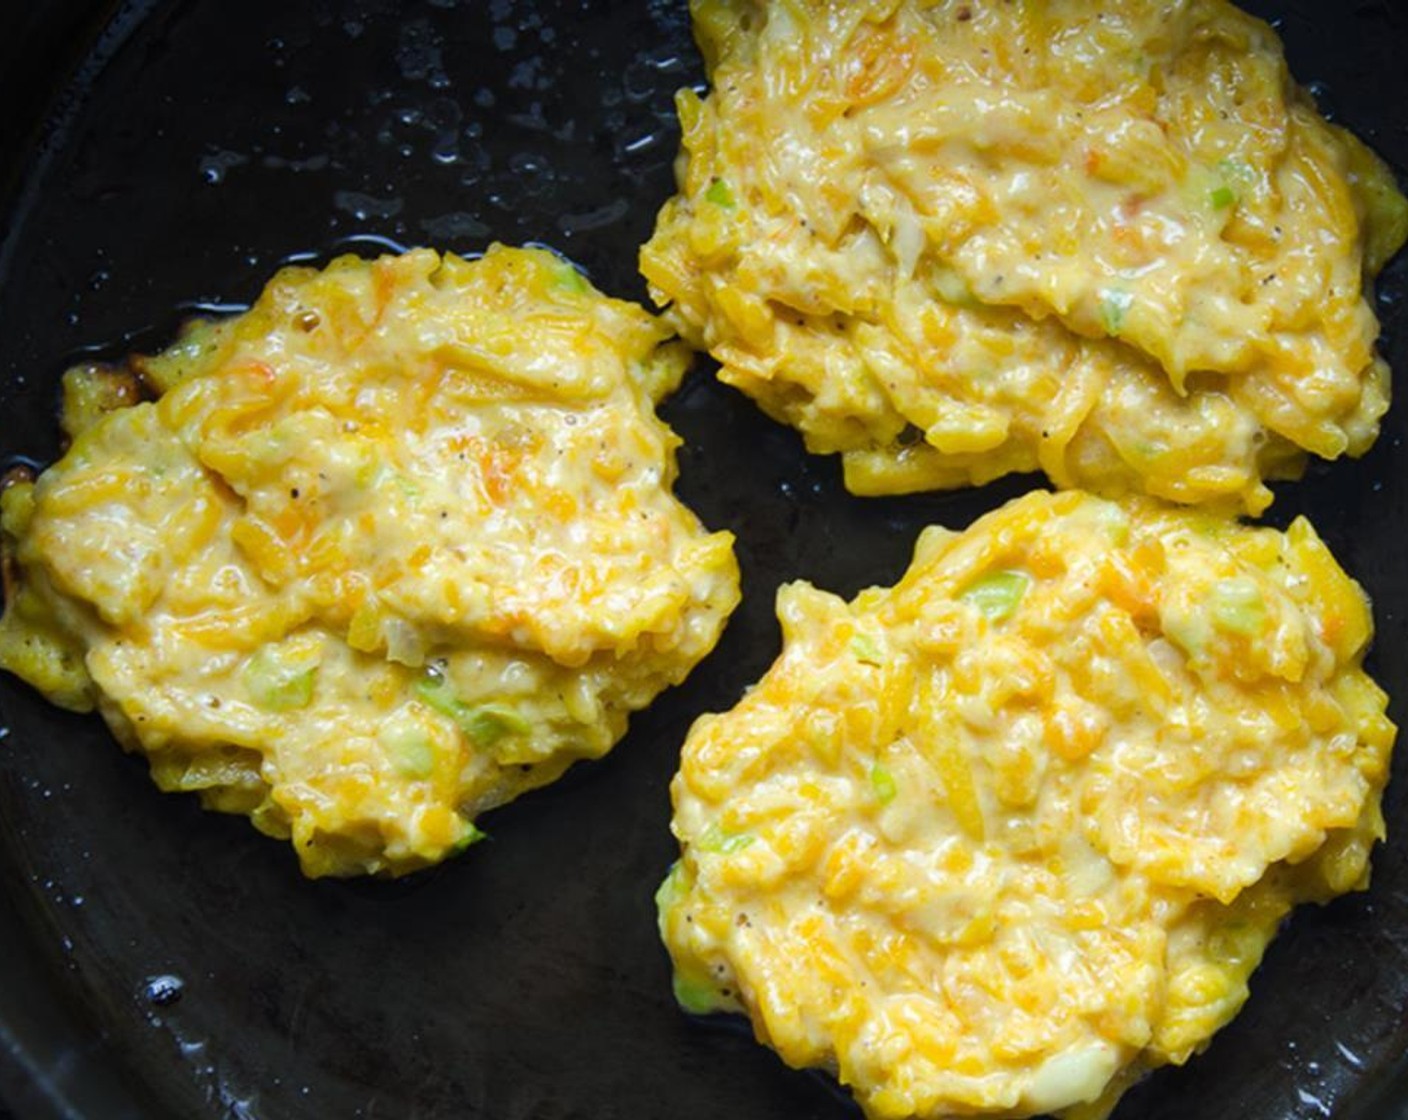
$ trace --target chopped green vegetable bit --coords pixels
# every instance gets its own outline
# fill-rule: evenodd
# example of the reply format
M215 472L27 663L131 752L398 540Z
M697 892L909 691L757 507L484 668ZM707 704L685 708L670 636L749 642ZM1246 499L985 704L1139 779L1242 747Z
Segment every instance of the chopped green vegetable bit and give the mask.
M391 717L378 731L378 737L388 751L393 765L404 776L416 779L426 779L433 773L435 757L431 741L413 719L402 714Z
M887 768L877 762L871 768L869 774L870 783L877 799L882 805L891 802L897 794L897 787L894 777Z
M423 780L431 776L434 766L434 753L429 742L423 739L415 742L408 742L402 746L397 759L398 769L406 776Z
M457 720L464 705L457 700L444 678L439 672L429 672L416 683L416 693L421 700L434 710L453 719Z
M663 917L665 913L679 903L686 893L685 872L680 861L676 860L672 865L667 875L656 892L654 898L658 913Z
M468 705L457 698L440 672L436 671L427 674L417 682L416 691L419 698L435 711L452 719L475 746L488 749L509 735L524 735L531 731L531 723L510 707L499 704Z
M857 659L863 663L879 667L885 664L885 656L878 642L872 636L862 633L858 633L850 639L849 647Z
M1217 581L1211 591L1211 608L1214 621L1221 630L1245 636L1253 636L1261 632L1266 620L1266 605L1260 590L1255 581L1244 576Z
M699 840L698 846L702 851L724 854L732 854L746 848L754 842L755 837L749 833L733 834L716 824L710 826Z
M931 270L930 282L934 290L943 301L961 307L976 307L979 302L964 277L949 265L937 264Z
M1000 570L983 575L970 584L960 593L959 598L977 607L979 611L991 621L998 622L1009 618L1017 609L1030 583L1029 578L1024 573L1008 570Z
M304 708L311 702L318 665L303 658L286 658L279 651L263 647L253 655L244 669L243 678L246 688L259 706L271 711L290 711Z
M1231 206L1238 200L1236 192L1230 187L1224 184L1210 191L1210 200L1215 209L1225 209Z
M707 1014L715 1010L720 1006L721 998L718 992L708 984L685 978L677 972L672 977L673 994L680 1007L691 1014Z
M506 736L527 734L531 729L529 722L512 709L497 704L489 704L466 709L458 723L476 746L491 747Z
M1163 630L1165 635L1191 658L1201 659L1205 653L1210 635L1210 628L1205 616L1200 614L1189 614L1171 613L1163 619Z
M453 846L453 850L457 853L463 851L474 844L486 839L489 835L480 829L472 822L467 822L467 831Z
M590 290L590 284L582 274L573 266L564 262L558 274L557 282L560 287L570 292L584 294Z
M1107 289L1101 293L1100 313L1102 324L1107 334L1113 337L1119 336L1123 328L1127 313L1133 305L1134 297L1132 293L1118 289Z
M734 208L736 204L734 197L727 183L721 179L714 179L704 194L706 201L725 208Z

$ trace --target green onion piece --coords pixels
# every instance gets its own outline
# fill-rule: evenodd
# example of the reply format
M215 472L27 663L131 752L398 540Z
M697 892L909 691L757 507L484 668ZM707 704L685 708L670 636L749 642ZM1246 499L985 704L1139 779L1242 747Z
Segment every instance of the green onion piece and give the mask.
M1224 184L1210 191L1210 201L1215 209L1225 209L1233 205L1237 200L1236 192L1231 187Z
M472 822L466 822L467 832L453 845L452 850L456 853L462 852L474 844L486 839L489 835L481 830Z
M980 577L969 585L960 593L959 598L977 607L990 621L997 622L1007 619L1016 611L1030 583L1029 578L1021 572L1001 570Z
M397 757L397 766L401 773L409 777L420 779L429 778L433 772L434 764L434 753L429 742L423 738L417 741L409 741L402 745Z
M1225 631L1245 636L1253 636L1262 632L1266 619L1266 605L1260 590L1255 581L1245 576L1218 581L1212 588L1211 597L1212 617L1217 626Z
M293 661L287 660L276 651L262 647L248 662L243 673L245 686L258 705L270 711L287 711L305 708L311 702L318 666L305 660Z
M677 971L672 978L672 986L674 997L681 1008L692 1014L707 1014L717 1009L720 1004L720 996L710 985L684 978Z
M462 711L457 721L464 732L476 746L488 748L507 736L527 734L531 729L530 723L515 711L501 705L488 704L470 708L461 705Z
M399 773L408 778L423 779L430 777L433 772L435 759L433 747L428 737L412 718L403 714L391 717L378 731L378 738L387 749L393 764Z
M943 301L961 307L975 307L979 303L964 277L950 266L939 264L931 269L930 282L934 290Z
M680 861L676 860L671 866L667 875L655 893L654 899L659 915L663 918L666 913L681 901L686 893L685 873Z
M475 746L487 749L509 735L523 735L531 732L531 724L521 715L505 705L491 703L473 706L464 703L456 697L441 674L429 673L416 683L416 692L420 699L434 710L454 721Z
M736 204L734 197L727 183L721 179L714 179L704 194L706 201L722 207L732 209Z
M877 799L882 805L887 804L893 800L897 793L897 786L893 776L887 768L877 762L871 768L869 774L870 783Z
M1163 632L1174 644L1180 648L1191 658L1200 659L1204 656L1210 634L1210 630L1205 615L1170 613L1163 618Z
M724 854L732 854L746 848L754 842L755 836L745 833L731 833L716 824L710 826L698 842L698 847L703 851Z
M870 634L858 633L850 639L849 647L857 659L863 663L879 667L885 665L885 655L877 642Z
M455 698L443 676L437 673L430 673L419 679L416 684L416 695L432 709L458 722L462 710L464 706Z
M557 280L558 286L567 291L578 294L587 293L590 289L590 284L582 274L573 266L564 262L558 274Z
M1118 289L1105 289L1101 295L1100 312L1102 324L1107 334L1112 337L1119 336L1123 328L1127 313L1133 305L1134 298L1132 293Z

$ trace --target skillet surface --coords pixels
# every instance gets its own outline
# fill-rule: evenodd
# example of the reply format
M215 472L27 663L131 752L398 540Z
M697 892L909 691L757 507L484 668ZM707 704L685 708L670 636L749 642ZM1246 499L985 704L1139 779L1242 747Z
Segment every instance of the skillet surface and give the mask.
M767 667L780 644L771 601L778 582L800 576L845 594L900 573L920 527L935 520L957 528L1037 481L1014 479L976 492L882 501L848 498L834 462L805 457L798 439L710 380L704 362L664 411L685 439L678 490L709 524L738 534L746 597L719 649L690 680L640 716L612 756L485 818L493 840L440 870L396 883L303 882L286 847L151 786L142 763L119 753L98 721L59 714L10 678L0 686L0 1092L21 1117L440 1118L839 1120L859 1115L823 1078L787 1070L738 1025L691 1021L674 1007L650 897L673 856L667 787L685 730L698 712L726 707ZM58 99L43 144L25 144L13 115L0 132L14 193L0 250L0 455L53 459L57 376L78 354L161 346L191 309L242 306L281 262L420 243L475 253L491 240L548 242L578 261L608 293L644 299L633 258L670 186L676 139L670 93L702 76L678 0L406 0L243 0L147 0L88 11L113 18ZM1185 1069L1158 1073L1128 1096L1117 1120L1266 1120L1391 1114L1408 1025L1408 751L1385 801L1392 839L1378 854L1372 891L1295 917L1256 976L1247 1010ZM1280 525L1304 510L1376 601L1380 637L1370 667L1393 695L1396 722L1408 716L1407 407L1398 405L1373 453L1281 489L1270 519ZM1408 168L1407 12L1391 0L1258 0L1255 12L1278 19L1297 76L1401 170ZM32 12L9 16L8 104L35 120L66 30ZM1408 372L1408 266L1396 264L1380 287L1389 361Z

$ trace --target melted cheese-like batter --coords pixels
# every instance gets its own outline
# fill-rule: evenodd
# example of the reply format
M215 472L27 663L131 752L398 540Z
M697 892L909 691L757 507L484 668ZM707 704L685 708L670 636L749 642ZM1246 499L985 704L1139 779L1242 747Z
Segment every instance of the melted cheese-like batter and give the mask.
M1372 627L1366 599L1302 518L1286 532L1249 528L1131 497L1118 504L1070 491L1018 498L959 535L934 527L921 536L912 567L895 587L867 589L850 604L801 582L778 595L785 647L775 665L730 713L702 717L690 732L672 791L682 856L658 894L661 930L676 967L676 995L690 1011L739 1010L790 1065L832 1068L873 1118L1061 1115L1102 1117L1144 1069L1186 1060L1235 1014L1276 924L1296 904L1364 887L1371 845L1384 833L1379 806L1394 734L1383 694L1359 667Z
M0 635L0 663L70 708L98 707L125 745L145 752L162 789L199 791L208 807L249 814L262 831L292 839L306 874L399 873L437 861L480 836L474 816L558 775L576 758L602 756L624 732L628 714L683 677L714 645L739 592L730 534L710 534L671 494L677 438L654 414L654 404L677 385L687 358L665 327L635 306L603 297L551 253L497 247L473 263L425 250L371 262L344 257L322 272L292 268L279 274L245 316L196 326L166 354L133 363L159 400L134 404L120 373L78 370L68 375L66 425L76 437L68 453L36 481L4 492L10 592Z
M721 377L803 432L812 451L843 454L848 487L863 495L979 484L1008 472L1041 469L1058 485L1118 494L1129 490L1259 513L1272 499L1263 479L1297 475L1308 452L1327 458L1362 454L1375 439L1390 387L1366 287L1408 232L1408 208L1384 165L1350 134L1325 122L1288 74L1275 32L1223 0L1015 3L996 0L695 0L692 11L713 87L704 100L687 89L677 97L684 143L679 194L665 206L640 262L657 302L668 303L685 336L720 360Z

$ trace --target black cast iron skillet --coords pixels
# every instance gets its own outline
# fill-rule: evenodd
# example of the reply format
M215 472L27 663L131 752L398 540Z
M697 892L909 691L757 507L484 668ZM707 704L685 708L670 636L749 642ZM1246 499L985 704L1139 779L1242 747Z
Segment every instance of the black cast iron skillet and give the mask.
M923 524L959 526L1037 481L1015 479L975 492L882 501L848 498L834 462L805 457L796 438L711 381L703 363L665 411L686 440L679 491L710 525L737 532L747 595L718 651L681 687L639 717L612 757L487 818L493 839L443 869L395 883L304 882L287 847L153 788L140 761L120 754L98 721L61 715L9 678L0 690L0 1094L20 1118L489 1118L493 1120L838 1120L858 1113L823 1077L788 1071L738 1024L691 1020L674 1007L650 896L673 856L667 787L685 729L698 712L730 706L778 649L771 597L779 581L803 576L843 594L898 575ZM136 1L16 4L0 9L0 115L5 223L0 255L0 454L44 462L56 455L56 376L77 355L162 346L187 312L244 305L281 262L420 243L474 253L491 240L548 242L580 262L606 292L643 299L633 259L670 187L676 140L670 93L701 78L681 0L478 0ZM1390 1116L1401 1097L1408 1012L1408 785L1402 766L1385 802L1392 838L1377 854L1372 891L1296 915L1256 975L1248 1008L1186 1069L1159 1072L1127 1096L1119 1120L1267 1120ZM1397 722L1408 712L1405 404L1366 460L1315 469L1304 483L1280 488L1272 522L1305 511L1376 601L1380 636L1370 666L1392 693ZM1408 11L1393 1L1257 0L1255 11L1278 20L1297 76L1401 170L1408 167ZM1408 372L1404 264L1382 284L1387 355Z

